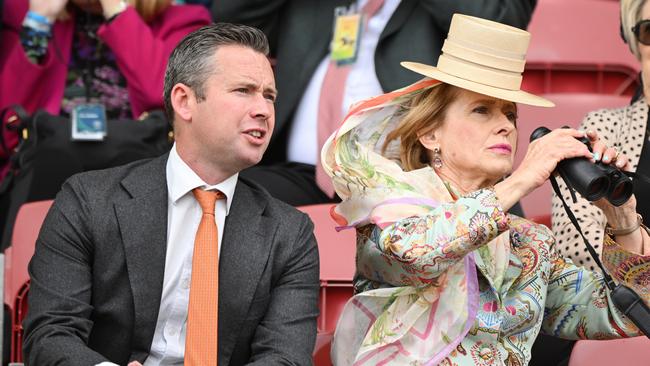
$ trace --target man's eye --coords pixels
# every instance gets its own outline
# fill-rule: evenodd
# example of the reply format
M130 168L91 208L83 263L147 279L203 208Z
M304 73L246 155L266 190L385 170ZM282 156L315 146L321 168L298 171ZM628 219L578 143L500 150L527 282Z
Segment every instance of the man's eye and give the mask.
M250 91L246 88L238 88L234 90L237 92L246 93L247 93Z
M266 98L267 99L273 103L275 103L276 99L276 96L274 95L267 95Z

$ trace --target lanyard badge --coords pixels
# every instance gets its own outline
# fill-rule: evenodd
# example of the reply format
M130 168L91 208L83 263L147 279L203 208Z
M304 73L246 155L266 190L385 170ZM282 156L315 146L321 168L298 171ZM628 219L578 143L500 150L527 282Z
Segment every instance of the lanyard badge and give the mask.
M333 37L330 46L330 59L340 65L345 65L354 63L357 58L362 30L363 18L363 14L359 13L357 6L354 4L349 7L344 6L335 8L334 26Z
M75 107L72 112L71 134L72 140L99 141L103 140L107 133L106 113L104 105L100 104L82 104Z

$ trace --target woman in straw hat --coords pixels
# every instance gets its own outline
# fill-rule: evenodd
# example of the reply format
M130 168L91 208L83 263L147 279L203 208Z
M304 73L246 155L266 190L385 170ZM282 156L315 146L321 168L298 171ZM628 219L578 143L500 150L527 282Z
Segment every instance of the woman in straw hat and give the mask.
M332 359L336 365L402 364L407 365L527 365L532 344L539 330L566 338L607 338L639 335L639 330L612 305L601 275L576 266L556 253L552 233L545 227L506 213L513 204L547 180L559 160L575 157L593 158L589 149L576 139L586 134L572 129L556 130L530 144L522 165L510 175L517 141L516 102L549 108L553 103L519 90L530 34L522 30L477 18L455 14L437 67L406 62L402 65L429 78L402 89L354 105L338 131L329 138L322 151L323 164L342 200L331 213L341 226L357 228L357 270L354 296L347 304L340 318L332 346ZM650 299L649 285L639 285L650 273L650 240L646 232L607 239L602 258L611 269L626 261L629 270L616 272L617 279L635 288L645 300ZM602 154L607 148L594 133L588 134L595 151Z

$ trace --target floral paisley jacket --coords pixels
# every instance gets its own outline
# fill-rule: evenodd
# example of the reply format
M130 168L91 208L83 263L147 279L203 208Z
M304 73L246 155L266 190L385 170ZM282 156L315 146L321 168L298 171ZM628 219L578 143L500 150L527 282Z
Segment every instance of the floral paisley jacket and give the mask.
M323 148L321 161L342 201L330 211L340 227L357 229L357 244L355 288L357 293L346 304L339 319L332 344L331 359L336 366L412 365L526 365L530 359L530 349L539 331L561 337L598 339L633 336L640 334L635 326L612 306L601 275L576 266L558 254L553 235L548 228L505 213L492 189L484 189L462 196L430 167L407 171L400 166L399 143L384 146L385 138L400 122L414 97L423 91L441 85L437 80L425 79L402 89L369 99L354 106L337 132L330 137ZM650 300L650 256L640 256L625 251L609 238L605 238L602 260L615 279L635 289L646 301Z
M484 189L450 203L441 205L426 215L410 217L397 221L382 230L377 225L369 225L358 229L356 293L384 287L405 286L425 287L434 283L448 266L474 250L478 270L479 306L474 324L465 338L439 365L526 365L530 359L530 351L538 331L569 339L601 339L636 336L640 331L612 305L601 275L577 266L557 253L551 231L546 227L504 212L500 207L492 189ZM633 286L648 301L648 281L650 270L650 256L640 256L624 251L611 239L606 241L603 256L605 264L618 280ZM506 229L510 229L511 248L507 267L502 279L498 281L487 274L485 261L488 257L482 250L484 245ZM436 247L430 243L445 243Z

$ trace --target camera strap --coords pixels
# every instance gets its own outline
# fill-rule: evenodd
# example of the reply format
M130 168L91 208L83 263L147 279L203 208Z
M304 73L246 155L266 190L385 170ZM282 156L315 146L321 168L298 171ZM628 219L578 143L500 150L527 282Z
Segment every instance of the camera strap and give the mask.
M650 338L650 310L638 294L632 289L622 284L616 284L603 265L596 251L584 235L576 217L568 206L561 193L555 177L551 174L550 181L554 191L561 201L566 212L570 220L582 238L589 253L602 272L604 281L607 287L610 291L610 296L614 305L634 323L644 335ZM650 183L650 179L639 174L628 172L624 173L635 178L641 178L645 183ZM575 204L576 199L574 190L566 179L564 178Z

